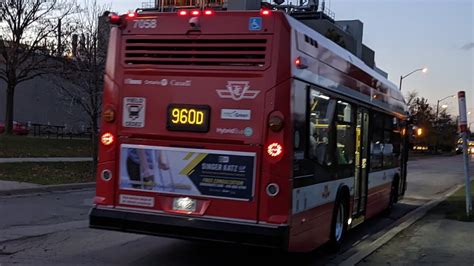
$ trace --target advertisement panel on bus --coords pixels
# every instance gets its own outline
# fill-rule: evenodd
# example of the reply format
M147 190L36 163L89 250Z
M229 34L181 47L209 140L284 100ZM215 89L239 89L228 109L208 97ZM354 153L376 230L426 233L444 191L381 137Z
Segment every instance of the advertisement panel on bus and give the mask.
M120 188L126 190L142 190L190 196L203 196L234 199L239 200L250 200L254 193L255 169L255 153L211 150L190 149L122 144L121 149L120 174Z

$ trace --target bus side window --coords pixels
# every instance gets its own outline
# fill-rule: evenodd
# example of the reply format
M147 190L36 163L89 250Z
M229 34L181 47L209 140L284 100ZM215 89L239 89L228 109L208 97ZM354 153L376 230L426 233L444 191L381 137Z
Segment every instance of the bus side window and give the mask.
M372 117L372 140L370 146L370 170L373 171L377 170L382 169L383 165L383 159L384 137L384 115L380 113L374 113Z
M307 98L308 94L309 86L299 83L295 83L292 89L292 103L293 127L293 149L294 155L293 170L294 176L301 176L311 174L313 171L306 166L305 153L306 152L308 128L306 115L307 109Z
M403 130L399 120L400 119L394 118L394 127L391 132L392 136L391 135L391 140L393 144L393 157L394 155L393 161L394 159L393 166L395 167L399 167L400 165L401 152L402 140L402 130Z
M311 89L310 93L309 106L309 158L315 161L320 165L324 166L328 166L332 165L332 151L331 146L334 142L332 137L331 130L335 108L335 101L331 100L329 96L327 96L315 89Z
M393 122L393 118L390 116L384 115L384 132L383 147L382 151L383 157L383 168L391 168L393 164L393 145L392 136Z
M352 166L354 162L355 149L354 124L354 109L351 104L341 101L337 101L336 138L337 141L336 146L336 159L338 163L338 178L344 178L353 176L354 167Z

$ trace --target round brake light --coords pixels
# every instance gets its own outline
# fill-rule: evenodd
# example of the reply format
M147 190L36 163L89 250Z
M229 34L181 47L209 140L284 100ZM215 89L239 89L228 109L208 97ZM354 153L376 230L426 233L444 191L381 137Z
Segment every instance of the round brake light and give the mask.
M275 157L279 156L283 154L283 146L281 144L277 143L273 143L269 145L268 144L267 151L268 155L272 156L270 157Z
M108 132L107 132L103 134L102 133L101 139L101 143L106 146L108 146L112 144L113 144L113 143L115 139L114 135L112 133Z

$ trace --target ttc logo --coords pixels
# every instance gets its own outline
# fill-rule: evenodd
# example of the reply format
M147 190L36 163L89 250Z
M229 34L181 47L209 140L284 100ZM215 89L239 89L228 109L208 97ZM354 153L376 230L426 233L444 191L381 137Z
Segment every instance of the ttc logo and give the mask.
M261 92L257 90L250 90L250 82L248 81L228 81L228 83L226 87L227 89L216 90L216 91L220 98L227 99L232 99L236 101L239 101L243 99L255 99L258 95Z

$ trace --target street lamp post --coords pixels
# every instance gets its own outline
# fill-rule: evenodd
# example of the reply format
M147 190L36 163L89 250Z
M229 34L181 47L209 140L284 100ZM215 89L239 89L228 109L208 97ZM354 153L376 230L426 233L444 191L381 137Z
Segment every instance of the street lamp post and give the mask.
M421 71L424 73L426 73L428 70L428 68L424 67L426 68L422 68L416 69L406 75L402 76L400 76L400 83L399 88L401 91L402 87L402 83L403 79L404 79L409 76L416 72Z
M435 116L436 128L436 138L435 153L439 152L438 151L439 141L439 106L440 102L441 102L449 98L454 97L456 96L454 95L450 95L438 100L437 99L436 117Z
M439 103L449 98L454 97L455 97L455 95L452 95L445 97L437 101L436 117L436 120L438 120L439 112Z

